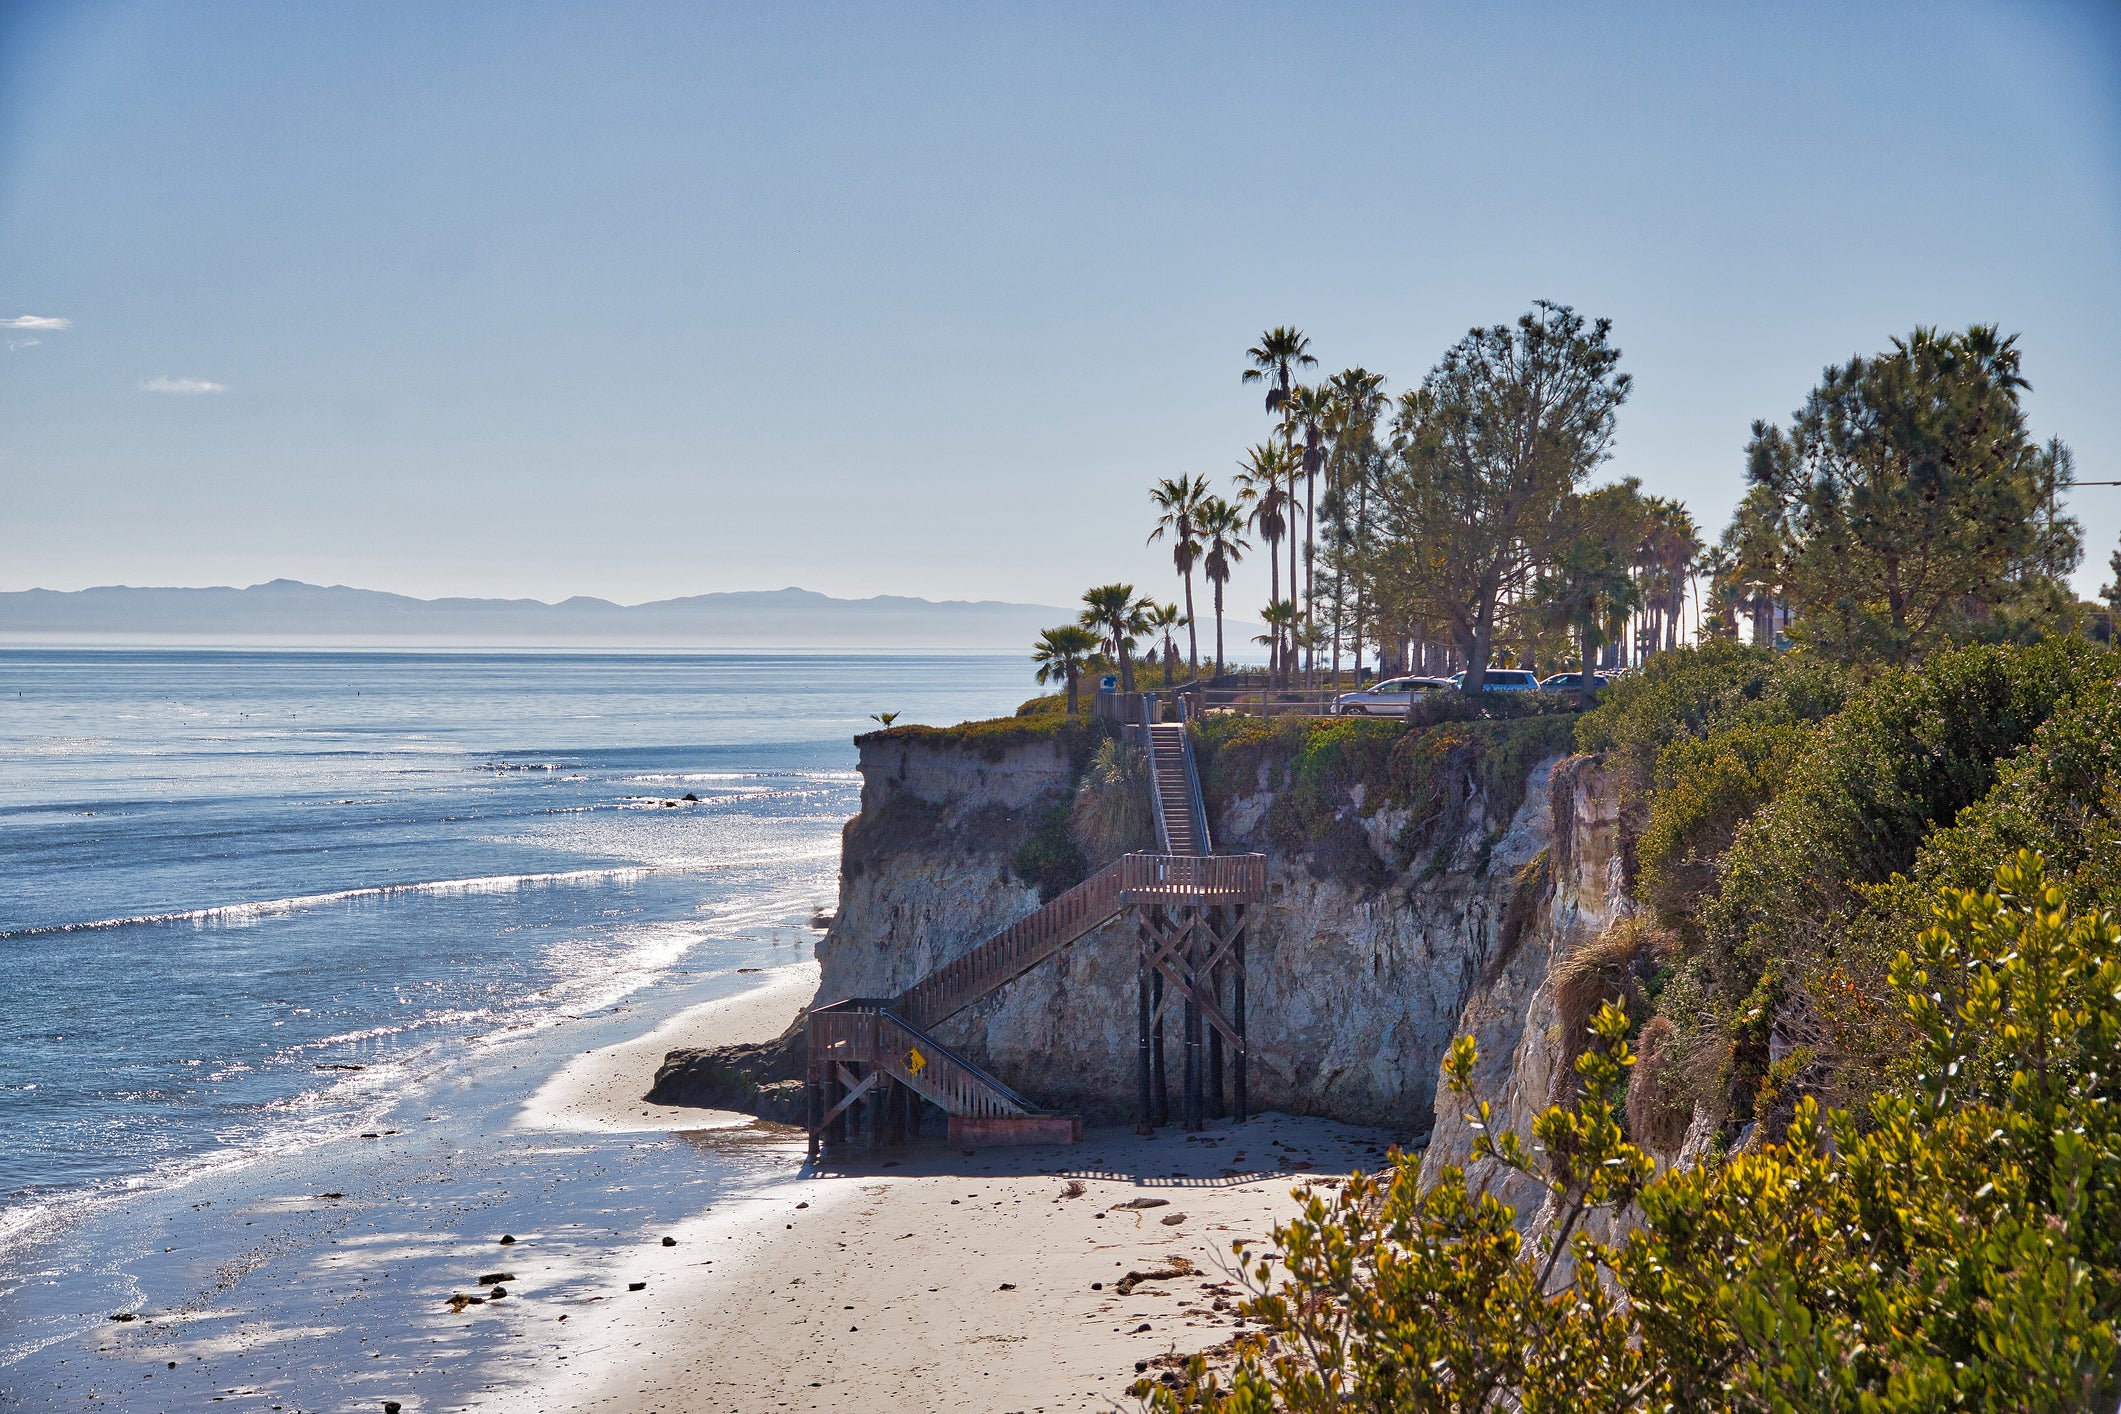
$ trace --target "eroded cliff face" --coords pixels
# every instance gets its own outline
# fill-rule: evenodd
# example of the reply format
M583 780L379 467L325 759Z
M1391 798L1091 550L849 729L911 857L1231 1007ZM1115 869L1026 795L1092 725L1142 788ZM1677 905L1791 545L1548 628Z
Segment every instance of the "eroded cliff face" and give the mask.
M1430 1183L1445 1165L1467 1166L1474 1134L1465 1114L1482 1099L1491 1104L1496 1125L1529 1139L1536 1114L1565 1097L1574 1077L1554 987L1556 970L1571 953L1591 942L1630 909L1624 887L1618 790L1595 757L1572 757L1553 769L1544 798L1546 853L1526 871L1519 905L1525 923L1514 947L1496 955L1467 994L1455 1030L1474 1037L1479 1054L1471 1096L1437 1095L1431 1141L1424 1157L1423 1180ZM1541 1213L1542 1190L1523 1176L1485 1161L1467 1168L1469 1183L1513 1204L1523 1225L1534 1227L1552 1217Z
M1406 814L1389 808L1362 816L1360 798L1347 799L1341 815L1367 836L1376 867L1325 872L1277 852L1263 836L1281 783L1269 763L1210 809L1218 847L1258 849L1269 856L1270 901L1254 909L1248 960L1252 1105L1389 1126L1411 1137L1431 1129L1441 1056L1464 1024L1480 1027L1486 1080L1498 1093L1541 1090L1540 1056L1520 1043L1539 1026L1521 1024L1556 953L1602 926L1618 901L1617 811L1593 763L1555 759L1536 766L1512 818L1492 821L1476 788L1458 804L1450 831L1409 863L1397 863ZM1037 742L991 756L944 743L878 737L862 743L863 813L847 825L839 913L820 947L822 1001L894 994L1038 905L1037 893L1014 877L1012 856L1068 791L1074 774L1063 752ZM942 1037L1039 1102L1107 1119L1131 1114L1135 1058L1135 935L1126 915L941 1027ZM1173 1025L1170 1056L1174 1079L1180 1059Z

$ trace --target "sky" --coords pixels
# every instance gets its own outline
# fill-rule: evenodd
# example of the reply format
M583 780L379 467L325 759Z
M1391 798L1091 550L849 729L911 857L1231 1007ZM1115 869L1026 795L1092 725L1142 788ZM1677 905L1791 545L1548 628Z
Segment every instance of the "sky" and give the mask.
M1825 367L1922 325L1993 321L2022 336L2033 430L2073 445L2081 479L2121 477L2121 4L1008 5L0 3L0 589L255 583L281 576L417 594L639 600L754 587L1071 604L1086 585L1124 579L1175 598L1167 550L1147 544L1150 481L1187 471L1223 481L1268 424L1242 355L1269 324L1301 326L1328 371L1359 363L1408 387L1470 326L1507 322L1543 297L1610 319L1635 384L1606 473L1685 500L1712 537L1742 491L1742 449L1754 418L1786 419ZM2121 536L2121 488L2081 487L2071 501L2089 534L2080 592L2094 591ZM1268 595L1256 554L1230 591L1248 617Z

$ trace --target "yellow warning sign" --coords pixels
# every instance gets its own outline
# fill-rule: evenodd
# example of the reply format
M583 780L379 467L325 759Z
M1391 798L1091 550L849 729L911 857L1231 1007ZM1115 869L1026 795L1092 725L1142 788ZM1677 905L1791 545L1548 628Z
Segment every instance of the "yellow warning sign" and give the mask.
M924 1069L928 1062L925 1056L916 1048L911 1048L907 1054L904 1065L910 1074L917 1075Z

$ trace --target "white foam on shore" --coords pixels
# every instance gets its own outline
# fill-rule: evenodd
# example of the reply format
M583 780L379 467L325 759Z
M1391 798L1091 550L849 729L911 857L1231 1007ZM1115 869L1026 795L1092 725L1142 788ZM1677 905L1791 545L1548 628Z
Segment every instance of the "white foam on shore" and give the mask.
M647 1033L571 1058L526 1099L513 1124L516 1129L559 1132L651 1132L721 1128L749 1123L749 1116L694 1107L650 1104L643 1097L665 1055L673 1049L763 1042L777 1036L817 990L819 969L813 960L763 970L755 988L687 1008Z
M654 870L656 866L623 867L502 875L369 886L270 900L210 906L203 908L63 924L43 925L0 931L0 940L109 930L127 927L184 923L243 925L257 920L348 902L413 895L433 897L507 893L527 887L634 882Z

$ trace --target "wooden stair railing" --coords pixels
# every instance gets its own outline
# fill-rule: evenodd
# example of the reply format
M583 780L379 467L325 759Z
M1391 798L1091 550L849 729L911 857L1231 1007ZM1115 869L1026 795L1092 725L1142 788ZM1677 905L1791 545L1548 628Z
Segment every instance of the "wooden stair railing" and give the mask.
M988 995L1113 918L1133 900L1175 905L1254 902L1266 896L1266 868L1264 855L1188 856L1139 853L1127 855L968 952L935 970L889 1003L889 1009L915 1027L931 1028Z
M811 1035L814 1064L827 1068L836 1063L866 1065L887 1074L953 1116L1004 1117L1042 1113L1034 1105L945 1044L873 1003L841 1003L812 1012Z
M1006 984L1118 914L1123 905L1124 860L1105 868L971 950L927 975L893 1001L891 1010L916 1027L930 1028Z

